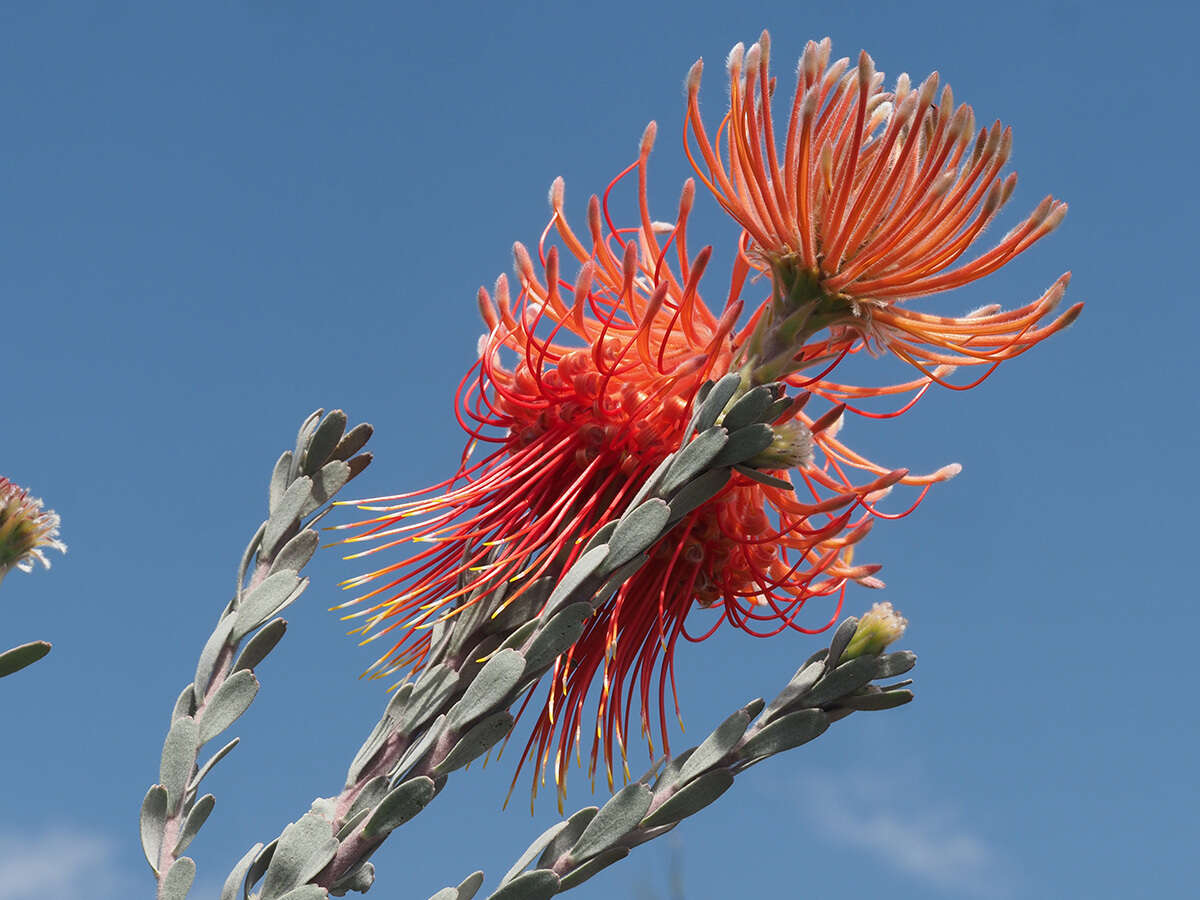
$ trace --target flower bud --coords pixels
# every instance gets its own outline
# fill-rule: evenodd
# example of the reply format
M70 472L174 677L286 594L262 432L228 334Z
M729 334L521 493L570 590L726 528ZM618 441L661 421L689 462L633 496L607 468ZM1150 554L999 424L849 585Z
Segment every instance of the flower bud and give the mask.
M879 654L904 634L908 621L894 610L890 602L880 602L873 605L872 609L861 618L854 634L841 658L842 662L868 654Z
M51 510L43 510L42 500L31 497L27 491L0 476L0 580L12 567L27 572L33 569L35 561L39 561L48 569L50 564L44 553L46 548L66 551L66 545L58 540L60 517Z

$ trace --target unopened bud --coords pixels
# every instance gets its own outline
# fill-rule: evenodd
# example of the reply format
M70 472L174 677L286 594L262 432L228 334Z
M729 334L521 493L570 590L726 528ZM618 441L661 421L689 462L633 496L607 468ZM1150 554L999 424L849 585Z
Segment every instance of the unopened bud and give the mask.
M792 420L773 426L774 439L766 449L748 461L747 465L761 469L790 469L794 467L806 468L813 463L813 437L808 427L798 420Z
M873 604L872 609L861 618L853 636L841 658L841 662L869 654L879 654L903 635L908 623L892 606L890 602L882 602Z
M40 562L47 568L51 567L44 551L51 548L66 553L67 546L58 539L60 519L52 510L44 510L42 501L29 495L27 491L14 484L4 477L0 477L0 580L12 567L28 573L33 569L35 562Z

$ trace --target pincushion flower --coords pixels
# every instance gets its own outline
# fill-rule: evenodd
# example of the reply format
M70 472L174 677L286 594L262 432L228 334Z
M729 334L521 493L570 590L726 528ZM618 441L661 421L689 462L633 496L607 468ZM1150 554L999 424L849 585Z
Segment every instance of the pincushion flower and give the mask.
M562 179L550 189L553 217L533 257L522 244L515 245L517 296L501 276L493 293L480 289L479 306L489 331L479 340L479 360L460 388L457 412L471 439L457 474L426 492L361 502L380 515L356 524L375 545L358 557L417 541L425 550L349 581L347 587L375 586L346 605L369 602L361 631L374 639L390 633L396 642L372 667L377 675L420 664L430 648L430 625L459 612L481 588L512 584L504 603L512 603L538 576L562 574L601 526L622 511L653 469L680 445L700 385L733 369L753 326L737 327L747 268L735 265L734 283L718 313L702 299L697 286L713 252L709 246L691 255L686 228L696 190L687 182L673 223L654 222L646 195L646 165L655 134L653 122L643 137L639 158L620 178L636 169L638 214L634 226L618 229L610 217L608 199L590 198L586 233L573 230L565 217ZM782 476L795 465L798 492L737 475L721 493L689 515L651 551L649 561L598 608L581 637L555 668L525 753L541 768L551 763L561 788L570 751L582 737L584 702L598 681L599 706L591 743L592 774L602 754L610 783L615 753L624 757L632 709L640 708L639 728L650 739L652 717L666 747L667 690L674 694L672 667L678 640L698 641L726 622L753 634L822 631L837 618L847 582L879 587L875 566L855 563L852 552L874 521L871 504L897 482L924 485L954 475L955 466L925 477L880 467L850 452L836 437L840 407L813 419L798 401L775 426L776 442L764 452L763 465ZM696 633L684 626L695 606L712 609ZM476 444L495 447L481 461L468 459ZM571 281L561 260L569 255L580 268ZM801 617L807 602L819 599L820 612Z
M860 349L888 350L922 372L919 381L880 390L817 382L812 388L830 397L872 396L940 383L958 366L985 365L985 378L1001 361L1015 357L1075 320L1081 303L1049 321L1070 279L1067 272L1034 302L1008 312L992 305L958 318L932 315L907 308L905 301L965 285L996 270L1058 227L1068 206L1048 196L993 247L964 263L958 263L1012 195L1017 175L1001 176L1011 150L1011 132L998 121L977 133L971 106L956 105L949 85L940 91L937 72L915 88L903 73L889 92L865 51L853 70L845 58L829 64L831 41L809 42L800 60L787 129L778 128L770 108L775 81L769 74L769 33L747 50L738 43L729 54L730 108L711 139L699 111L700 61L689 72L685 148L703 182L744 230L742 245L748 264L771 274L776 294L760 318L759 332L745 347L758 380L776 379L817 358L837 358ZM792 337L801 328L810 336L823 333L797 353ZM689 134L698 146L699 161L690 149Z
M51 510L43 510L43 501L30 496L28 492L0 475L0 580L13 567L25 572L31 571L37 561L47 568L51 567L44 551L53 549L66 553L67 546L59 539L60 517Z

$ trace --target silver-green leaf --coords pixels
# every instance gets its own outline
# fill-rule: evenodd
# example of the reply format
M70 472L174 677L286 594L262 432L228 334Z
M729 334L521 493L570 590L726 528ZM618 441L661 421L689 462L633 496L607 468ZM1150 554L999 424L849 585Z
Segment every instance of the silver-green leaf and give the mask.
M253 672L247 669L241 669L233 673L215 692L201 712L199 722L199 742L202 746L230 726L251 704L259 689L259 683Z
M289 485L275 508L271 511L262 543L263 555L269 558L278 550L279 541L298 519L312 489L312 479L307 476L301 476Z
M547 900L559 891L560 879L555 873L547 870L539 869L522 874L490 895L489 900Z
M10 649L0 654L0 677L5 677L30 665L44 657L50 652L52 645L45 641L33 641Z
M244 896L243 886L247 873L263 847L263 843L256 843L242 858L231 871L223 886L218 900L243 900Z
M319 534L315 529L307 528L300 531L287 542L276 556L271 565L271 572L289 569L298 572L309 562L319 545Z
M525 668L525 662L520 653L510 648L498 652L486 663L448 714L447 727L457 729L478 717L492 712L503 702L518 683Z
M447 774L466 765L483 754L508 734L514 723L514 717L506 710L501 710L482 719L471 727L439 763L432 769L435 775Z
M532 674L550 665L558 656L572 645L583 634L586 620L592 616L593 610L590 603L580 602L568 606L559 611L546 623L525 653L525 671Z
M167 816L167 792L160 784L150 788L144 799L140 816L140 832L142 847L147 861L153 870L157 873L165 824Z
M574 868L569 872L562 876L559 889L563 891L573 888L586 881L603 869L628 856L631 850L626 847L612 847Z
M670 517L670 508L665 501L658 498L651 498L622 516L608 544L609 551L604 563L604 570L610 572L629 562L648 549L658 540Z
M722 427L711 427L699 434L677 453L671 466L664 477L660 490L661 495L668 496L675 492L678 488L707 468L728 441L728 432Z
M183 857L175 861L160 883L158 895L159 900L184 900L192 885L195 876L196 868L194 861L188 857Z
M235 737L211 756L199 769L189 782L188 786L188 790L192 790L196 788L213 767L239 743L240 738Z
M582 860L608 849L635 827L647 813L653 798L652 792L644 785L636 782L625 787L613 796L590 822L579 839L569 852L573 859Z
M579 810L570 816L561 830L557 832L547 845L537 863L537 868L544 869L553 867L559 860L576 842L590 823L598 813L599 807L591 806Z
M742 738L752 718L748 710L742 709L732 714L700 744L681 769L678 779L679 783L685 783L715 765L733 749Z
M281 834L265 873L260 900L277 900L290 891L309 881L333 858L339 844L332 834L329 822L312 813L307 813L296 822L287 825Z
M343 410L335 409L328 414L315 430L305 449L302 470L303 474L310 475L319 469L330 459L343 436L347 422L347 417Z
M501 886L506 884L527 868L533 861L568 824L566 820L553 825L539 836L526 850L500 881Z
M215 804L215 797L211 794L206 794L197 801L189 812L182 827L179 838L172 852L172 856L179 856L192 841L209 816Z
M253 670L274 648L282 638L287 628L287 621L281 618L276 618L259 630L247 643L245 647L239 655L234 666L234 670Z
M734 782L734 775L728 769L719 769L705 773L681 788L659 807L644 818L640 824L642 828L652 828L677 822L699 811L719 798Z
M820 736L829 726L829 717L820 710L807 709L791 713L768 725L746 742L741 749L739 755L742 760L750 761L775 754L799 746Z
M195 720L190 717L181 717L173 722L165 740L160 763L160 784L165 788L167 795L167 809L170 813L177 809L193 770L197 754L199 729Z
M363 828L363 834L368 838L386 835L418 814L432 799L436 791L433 780L424 776L418 776L404 782L386 795L373 812Z
M258 585L244 596L234 615L234 622L230 637L231 641L236 642L273 616L285 606L294 593L307 580L301 580L295 571L290 569L279 571L269 575Z

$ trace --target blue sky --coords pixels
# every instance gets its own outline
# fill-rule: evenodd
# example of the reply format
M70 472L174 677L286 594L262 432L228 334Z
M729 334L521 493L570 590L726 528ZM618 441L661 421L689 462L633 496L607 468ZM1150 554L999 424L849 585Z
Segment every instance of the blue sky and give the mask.
M0 469L59 511L70 552L48 573L8 577L0 594L0 644L47 638L55 651L0 690L0 900L128 897L152 890L136 838L137 808L154 778L170 707L231 587L238 555L262 515L269 469L309 410L338 407L377 426L375 465L353 487L362 496L413 489L446 476L462 444L450 399L479 335L473 292L511 266L511 241L535 242L547 218L546 189L561 174L574 213L632 159L646 121L660 122L651 194L668 216L689 167L679 148L684 74L698 55L709 63L702 96L710 117L722 110L724 53L770 27L782 85L806 39L831 35L837 56L867 48L887 74L940 72L981 119L1012 123L1020 182L1002 230L1049 192L1072 204L1065 225L999 274L928 308L960 313L984 302L1027 303L1067 268L1075 273L1068 298L1088 302L1080 322L967 394L936 393L886 428L852 421L846 433L884 461L927 470L958 460L964 474L935 490L916 514L872 533L868 555L885 563L886 596L909 616L918 701L896 712L854 715L813 745L754 769L716 806L574 892L579 897L667 898L674 865L690 900L731 896L748 886L779 896L1024 897L1172 895L1195 883L1197 716L1185 692L1198 616L1191 570L1197 324L1192 287L1172 280L1195 256L1194 12L1179 5L1011 2L999 14L962 4L602 4L154 4L9 4L0 14L0 269L8 414L0 428ZM262 668L263 693L236 731L244 742L210 779L218 808L190 850L201 870L193 897L210 897L240 854L340 787L346 764L385 702L378 684L356 680L370 657L326 608L339 600L336 583L358 571L332 551L319 554L285 642ZM422 898L482 867L493 883L556 814L551 803L499 812L512 762L466 773L378 854L375 895ZM745 700L776 691L819 639L721 634L678 660L689 745ZM706 196L700 199L693 239L728 240L729 229ZM864 609L880 595L856 590L847 608ZM573 806L592 801L577 777Z

